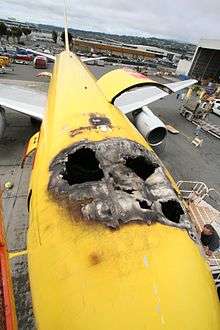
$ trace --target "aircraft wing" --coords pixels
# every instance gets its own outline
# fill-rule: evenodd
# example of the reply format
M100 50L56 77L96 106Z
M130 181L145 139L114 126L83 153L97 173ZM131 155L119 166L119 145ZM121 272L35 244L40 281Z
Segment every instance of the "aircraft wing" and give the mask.
M126 92L119 96L115 99L114 104L116 106L125 114L127 114L137 109L139 109L146 105L147 105L164 97L169 95L170 94L156 87L152 86L146 87L148 86L144 87L140 87L132 91Z
M116 106L125 114L127 114L133 111L151 103L179 90L190 86L196 83L196 80L188 80L181 82L172 83L164 85L150 80L145 76L133 71L119 69L110 72L106 74L98 80L98 86L102 89L108 100L110 102ZM41 120L43 119L43 114L47 98L47 87L44 91L39 89L39 84L32 82L21 83L20 81L7 83L2 81L0 84L0 105Z
M34 54L44 56L47 58L52 60L55 61L56 56L46 53L37 51L30 49L24 49L31 52ZM106 56L101 56L103 57L97 57L83 58L85 57L80 58L82 62L88 62L96 60L101 60L106 58Z
M52 60L55 61L55 56L51 54L46 53L33 50L34 49L29 49L23 48L23 49L28 51L34 54L44 56L47 58Z
M86 63L87 62L99 60L102 60L106 58L107 57L102 56L104 57L96 57L84 58L80 58L82 62Z
M174 92L176 92L180 90L188 87L198 82L196 81L198 80L190 79L188 80L175 82L173 83L165 84L165 86L166 86L172 90Z
M30 82L22 85L17 82L17 84L13 83L0 83L0 105L30 116L42 120L43 118L43 114L47 98L47 93L45 87L45 91L39 90L39 85Z
M125 114L127 114L133 111L149 104L167 96L177 91L188 87L196 83L197 81L192 79L168 84L163 84L153 81L149 79L145 76L137 72L131 70L125 69L118 69L109 72L101 77L97 82L99 86L105 95L108 101L116 106Z

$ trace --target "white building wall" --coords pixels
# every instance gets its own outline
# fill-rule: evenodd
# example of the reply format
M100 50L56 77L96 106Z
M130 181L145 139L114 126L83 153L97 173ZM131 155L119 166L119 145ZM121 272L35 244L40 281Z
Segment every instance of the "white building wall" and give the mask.
M220 40L218 39L201 39L199 42L198 47L211 49L220 50Z
M176 75L188 75L192 62L184 59L182 60L180 60L177 67L176 71Z
M40 32L32 31L31 35L31 39L33 40L46 41L50 42L48 41L53 41L52 37L52 33L42 32Z

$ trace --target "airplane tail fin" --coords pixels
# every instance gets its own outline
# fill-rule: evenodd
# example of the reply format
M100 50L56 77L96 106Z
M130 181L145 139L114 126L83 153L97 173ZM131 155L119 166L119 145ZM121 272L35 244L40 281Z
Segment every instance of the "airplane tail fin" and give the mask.
M69 45L68 30L67 12L67 5L66 0L64 0L64 25L65 41L65 48L68 53L70 50Z

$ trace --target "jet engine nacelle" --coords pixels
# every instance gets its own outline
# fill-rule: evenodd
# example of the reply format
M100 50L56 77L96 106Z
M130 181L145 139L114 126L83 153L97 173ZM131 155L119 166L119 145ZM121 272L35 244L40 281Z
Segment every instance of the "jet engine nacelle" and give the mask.
M135 125L139 131L145 138L152 147L156 147L160 145L164 142L167 135L167 130L164 124L158 117L154 115L150 109L145 106L143 107L144 111L139 112L141 113L134 114L135 118Z
M0 138L2 138L5 130L6 124L5 111L0 105Z

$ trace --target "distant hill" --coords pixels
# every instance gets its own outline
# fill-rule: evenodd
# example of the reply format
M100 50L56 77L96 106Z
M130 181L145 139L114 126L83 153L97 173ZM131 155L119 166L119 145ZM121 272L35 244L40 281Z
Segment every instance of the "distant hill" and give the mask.
M193 54L196 48L195 45L174 40L155 38L156 37L143 38L145 37L132 36L112 34L100 32L86 31L75 29L69 28L70 32L76 37L86 38L91 39L107 41L113 41L121 43L132 44L137 44L157 47L165 49L174 52L184 54L189 53ZM50 31L55 30L60 32L63 31L63 28L49 25L38 24L39 29L46 30Z

